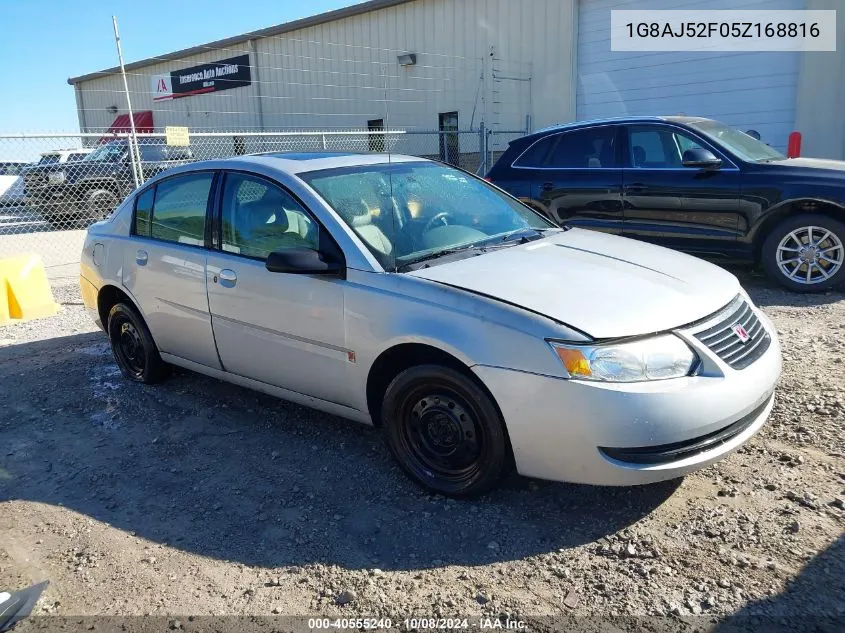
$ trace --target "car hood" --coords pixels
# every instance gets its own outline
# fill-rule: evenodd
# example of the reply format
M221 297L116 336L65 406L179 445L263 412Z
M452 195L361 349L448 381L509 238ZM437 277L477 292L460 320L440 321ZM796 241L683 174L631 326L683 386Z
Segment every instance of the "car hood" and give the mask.
M845 171L845 161L834 160L830 159L804 158L799 157L776 163L788 167L798 167L816 169L821 169L839 171Z
M487 296L524 308L575 328L597 339L632 336L668 330L706 317L729 303L741 289L736 277L713 264L672 250L628 239L580 229L571 229L530 243L413 271L408 274Z

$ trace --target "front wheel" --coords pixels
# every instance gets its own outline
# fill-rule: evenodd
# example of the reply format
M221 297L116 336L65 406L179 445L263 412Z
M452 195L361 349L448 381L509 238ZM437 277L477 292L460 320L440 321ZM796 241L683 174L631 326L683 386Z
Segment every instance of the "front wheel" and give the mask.
M112 191L108 189L97 189L87 193L81 205L81 222L86 227L90 224L107 218L120 202L118 196Z
M118 303L112 307L109 313L107 329L114 357L123 375L133 381L149 384L159 382L168 376L169 367L161 358L152 336L143 319L134 308L124 303Z
M845 283L845 224L827 216L815 214L804 214L788 218L772 230L764 241L762 249L762 264L769 276L787 289L798 292L815 292L829 290Z
M382 420L385 426L388 446L401 467L412 479L425 488L439 494L458 497L479 495L492 489L511 468L512 460L503 420L492 400L474 380L455 370L437 365L423 365L404 370L389 385L382 405Z

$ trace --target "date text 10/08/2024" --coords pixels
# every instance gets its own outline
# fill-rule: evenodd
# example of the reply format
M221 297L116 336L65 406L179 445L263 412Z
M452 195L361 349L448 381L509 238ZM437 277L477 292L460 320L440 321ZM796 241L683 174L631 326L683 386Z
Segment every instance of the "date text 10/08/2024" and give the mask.
M389 630L394 629L407 631L418 630L507 630L526 631L527 627L526 623L520 619L502 618L421 618L405 618L401 620L394 621L388 618L309 618L308 623L308 628L314 630L344 629L349 630Z

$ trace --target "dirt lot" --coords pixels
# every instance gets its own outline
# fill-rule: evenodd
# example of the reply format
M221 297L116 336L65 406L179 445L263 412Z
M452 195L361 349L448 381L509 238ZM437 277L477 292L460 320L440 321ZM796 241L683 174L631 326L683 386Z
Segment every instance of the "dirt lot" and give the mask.
M102 334L87 320L74 285L56 289L64 310L57 317L0 329L0 590L51 580L36 610L43 615L306 615L475 616L507 613L535 619L545 615L663 615L680 624L679 616L765 613L792 616L797 631L821 614L845 617L845 294L791 295L743 272L743 281L756 302L773 318L783 341L785 367L772 420L754 440L722 463L679 481L631 489L603 489L511 478L501 491L469 503L424 495L392 464L379 432L188 372L179 372L165 385L146 388L121 379Z

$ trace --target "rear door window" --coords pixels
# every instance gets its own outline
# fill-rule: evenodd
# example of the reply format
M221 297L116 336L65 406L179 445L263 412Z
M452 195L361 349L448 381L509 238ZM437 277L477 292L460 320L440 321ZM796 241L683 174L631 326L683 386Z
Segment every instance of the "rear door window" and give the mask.
M205 242L206 211L214 173L204 172L170 178L161 182L156 185L150 224L150 236L156 239L188 245L203 246ZM136 230L144 228L137 225L137 206L136 208Z
M604 126L566 132L559 135L559 139L552 152L546 161L546 168L566 169L579 168L611 168L617 166L615 141L616 137L616 126Z
M150 237L150 219L152 211L155 193L155 187L151 187L138 195L135 202L135 211L134 230L135 234L146 237Z

